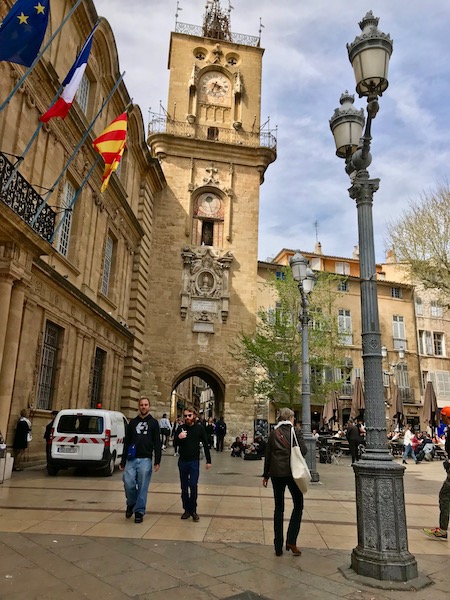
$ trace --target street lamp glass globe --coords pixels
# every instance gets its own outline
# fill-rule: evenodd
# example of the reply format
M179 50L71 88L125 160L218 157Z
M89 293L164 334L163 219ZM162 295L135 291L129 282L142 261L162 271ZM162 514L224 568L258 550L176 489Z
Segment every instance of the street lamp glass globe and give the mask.
M349 59L353 67L356 83L356 90L360 97L365 96L381 96L388 86L388 71L389 61L393 48L393 44L389 34L385 34L379 30L377 26L379 20L370 10L359 24L362 31L361 35L356 37L353 43L347 45Z
M305 293L307 294L311 293L315 285L316 281L313 271L309 268L308 267L306 276L303 282L303 288Z
M295 281L300 282L306 278L307 274L308 260L297 251L294 256L290 257L289 261L291 268L293 277Z
M340 107L336 108L329 122L334 137L336 148L336 155L341 158L345 158L354 153L358 147L365 121L363 109L357 109L353 106L354 100L354 95L350 94L346 91L340 96Z

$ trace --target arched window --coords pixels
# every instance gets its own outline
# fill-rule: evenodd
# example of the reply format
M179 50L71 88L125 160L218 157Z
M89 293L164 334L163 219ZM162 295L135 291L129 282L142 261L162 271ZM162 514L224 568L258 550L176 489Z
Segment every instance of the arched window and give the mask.
M197 245L223 247L224 204L222 199L218 195L213 192L204 192L197 197L194 202L192 237L192 244Z

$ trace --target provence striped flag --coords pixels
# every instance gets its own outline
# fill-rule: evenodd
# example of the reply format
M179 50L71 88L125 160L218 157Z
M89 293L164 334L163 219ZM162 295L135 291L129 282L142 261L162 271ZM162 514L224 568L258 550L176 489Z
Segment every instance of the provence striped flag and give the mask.
M101 155L105 163L104 174L103 172L101 192L105 191L108 185L111 174L117 170L125 148L127 129L127 113L125 112L118 117L94 140L93 145L94 149Z

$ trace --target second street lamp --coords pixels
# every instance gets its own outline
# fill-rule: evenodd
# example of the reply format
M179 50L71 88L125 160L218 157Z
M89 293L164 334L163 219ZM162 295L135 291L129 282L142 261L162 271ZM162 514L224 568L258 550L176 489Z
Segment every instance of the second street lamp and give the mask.
M391 38L378 29L378 19L369 11L359 25L363 33L347 46L356 79L356 89L360 96L367 96L367 120L364 134L356 148L354 135L363 128L363 114L352 106L354 98L347 93L341 99L341 107L336 110L330 121L330 126L335 138L336 154L346 160L346 171L351 180L350 197L356 201L360 255L362 341L366 404L365 413L367 436L367 449L360 461L354 464L356 491L358 546L352 550L351 567L358 575L384 581L405 582L417 578L417 564L414 557L408 550L403 477L405 468L395 462L388 452L382 368L381 340L378 311L376 269L372 209L373 197L379 186L379 179L369 179L368 167L370 163L371 125L378 111L378 98L388 87L387 70L393 46Z
M307 448L306 460L311 474L311 479L314 483L319 481L319 474L316 467L316 439L312 436L311 427L310 381L308 330L309 317L308 308L309 307L308 296L314 288L315 282L315 277L312 271L308 266L308 260L297 251L296 254L289 260L294 280L297 282L301 300L301 310L299 316L299 320L301 324L302 344L302 432Z

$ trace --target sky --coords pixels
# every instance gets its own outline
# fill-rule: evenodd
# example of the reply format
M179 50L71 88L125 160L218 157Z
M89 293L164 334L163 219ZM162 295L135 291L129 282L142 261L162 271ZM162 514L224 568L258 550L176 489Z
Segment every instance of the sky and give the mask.
M385 223L399 218L413 200L447 182L450 168L450 45L449 40L450 2L446 0L349 0L232 0L231 28L233 32L258 36L260 17L263 24L261 45L264 49L261 123L270 118L270 126L278 129L277 160L267 170L260 197L259 260L274 257L283 247L313 252L316 241L320 241L325 254L349 258L358 242L356 204L348 197L349 180L344 170L344 161L336 157L329 121L344 90L355 91L355 82L346 47L361 32L358 23L369 9L380 19L379 29L391 35L395 45L389 67L389 87L380 99L380 110L372 126L372 163L369 169L371 178L380 178L380 187L374 198L373 212L376 260L382 263L386 252ZM177 0L94 0L98 13L110 22L117 44L121 71L126 70L125 81L130 95L141 108L147 125L149 109L158 113L160 100L167 107L168 74L167 63L170 32L174 30ZM201 26L206 0L179 0L178 21ZM365 109L366 101L355 94L355 107ZM228 1L222 0L222 8L228 7Z

